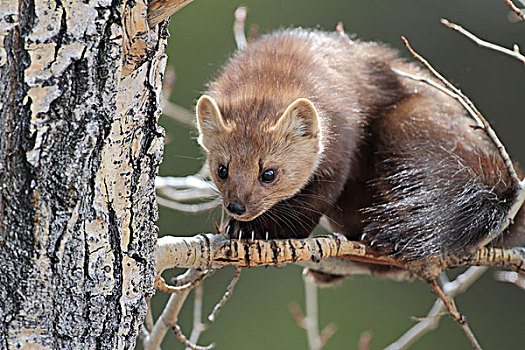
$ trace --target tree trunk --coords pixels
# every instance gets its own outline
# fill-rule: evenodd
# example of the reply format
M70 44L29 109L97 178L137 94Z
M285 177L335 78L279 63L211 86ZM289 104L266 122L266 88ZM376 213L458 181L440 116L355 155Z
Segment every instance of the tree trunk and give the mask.
M134 347L137 332L146 311L145 301L153 292L157 208L155 203L154 184L163 149L163 131L158 125L162 75L165 67L166 23L162 23L155 29L147 29L145 1L94 0L84 1L38 0L0 1L0 349L129 349Z

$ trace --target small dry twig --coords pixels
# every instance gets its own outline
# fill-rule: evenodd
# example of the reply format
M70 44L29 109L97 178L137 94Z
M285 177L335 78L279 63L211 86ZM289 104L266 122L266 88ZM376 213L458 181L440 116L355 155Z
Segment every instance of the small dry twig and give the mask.
M344 27L343 22L338 22L336 26L336 31L341 34L341 35L346 36L344 29Z
M512 271L497 271L495 274L495 278L499 281L513 284L522 289L525 290L525 278L524 276Z
M240 50L244 49L247 45L247 40L245 34L245 25L247 14L247 7L241 6L236 9L234 16L235 17L233 29L235 41L238 49Z
M446 309L445 305L440 298L438 298L426 316L423 318L406 332L397 340L385 348L385 350L395 350L406 349L425 334L437 328L440 319ZM453 281L443 284L443 288L446 294L452 297L464 292L487 271L487 267L471 267L466 271L460 275Z
M358 349L361 350L367 350L370 348L370 344L372 339L370 332L366 331L364 331L361 335L359 339L358 345Z
M515 5L511 0L504 0L505 2L511 9L521 20L525 21L525 13L516 6Z
M439 285L435 279L432 283L433 290L435 290L439 297L447 307L451 315L458 323L465 333L467 337L470 341L473 347L478 350L482 350L480 345L469 326L465 317L465 316L460 313L459 312L452 297L447 297L444 293Z
M188 348L192 349L193 350L210 350L214 348L216 343L212 343L206 346L200 346L191 342L192 341L188 340L182 332L179 325L177 324L176 324L172 326L172 329L175 333L180 342Z
M183 284L172 286L174 285L168 285L159 273L156 278L154 283L154 287L158 290L168 293L179 293L191 290L205 278L213 272L212 270L205 270L199 276L194 279L188 281ZM172 279L172 282L177 282L179 277Z
M158 194L157 199L158 204L172 209L191 214L195 214L208 211L221 205L221 201L217 196L217 190L211 182L204 179L207 169L205 165L196 175L192 175L185 177L157 177L155 185ZM205 202L194 204L182 203L179 201L200 201L205 199Z
M298 326L306 331L309 347L310 350L320 350L337 331L337 327L335 323L329 323L319 334L318 315L318 293L317 286L308 276L303 273L303 278L305 289L305 293L306 315L302 313L300 307L295 303L290 304L289 311Z
M194 292L194 303L193 322L193 326L189 341L193 344L197 344L200 334L208 328L201 320L202 315L203 293L203 287L201 283L195 287ZM191 350L188 346L185 350Z
M461 26L457 24L449 22L447 19L441 19L441 23L447 27L456 31L460 33L468 38L474 42L479 46L503 53L507 55L517 59L525 64L525 56L522 55L517 44L514 43L513 50L508 49L503 47L486 41L479 38L465 29Z
M162 104L162 114L176 121L186 125L192 126L194 125L195 117L194 113L190 111L183 107L171 102L166 98L164 98Z
M187 289L179 293L172 293L160 316L155 323L151 331L143 340L143 344L144 350L155 350L159 349L161 343L167 331L173 326L177 324L178 315L188 295L190 290ZM177 282L184 283L201 279L202 275L207 273L206 271L202 271L198 269L188 269L185 273L177 277Z
M219 311L220 311L227 301L231 296L234 288L239 279L241 271L241 267L237 267L235 273L235 274L232 280L228 286L226 291L220 301L217 303L212 312L208 317L209 322L214 322L216 318Z
M148 333L152 331L154 326L154 322L151 304L151 297L147 297L146 302L147 300L147 309L145 321L146 325L146 330L147 328Z

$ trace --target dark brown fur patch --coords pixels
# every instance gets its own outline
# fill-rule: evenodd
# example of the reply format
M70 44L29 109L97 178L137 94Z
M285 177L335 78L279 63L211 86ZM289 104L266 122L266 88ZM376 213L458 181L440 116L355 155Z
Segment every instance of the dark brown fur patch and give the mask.
M355 41L339 34L297 29L281 31L263 37L237 53L227 63L207 92L215 101L226 124L233 127L227 131L208 134L208 160L214 181L220 189L225 201L236 200L263 212L251 221L230 220L227 230L231 237L281 238L309 236L323 214L328 217L333 229L355 239L360 237L381 250L407 260L418 259L475 245L490 231L499 227L515 196L516 184L509 176L497 151L482 131L472 127L473 122L455 100L434 88L397 75L392 68L418 75L430 76L427 72L399 58L393 50L378 44ZM320 156L316 148L286 134L270 132L287 107L299 97L311 101L319 115L322 149ZM260 173L269 167L277 169L277 178L273 184L261 184ZM230 175L225 181L217 178L216 169L221 164L227 165Z

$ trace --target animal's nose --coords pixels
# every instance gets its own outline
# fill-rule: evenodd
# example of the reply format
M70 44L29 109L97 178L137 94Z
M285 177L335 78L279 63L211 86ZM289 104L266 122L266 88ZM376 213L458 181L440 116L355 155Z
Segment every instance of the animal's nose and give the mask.
M242 215L244 212L245 214L246 209L243 205L236 203L234 203L230 202L227 206L227 210L231 213L235 215Z

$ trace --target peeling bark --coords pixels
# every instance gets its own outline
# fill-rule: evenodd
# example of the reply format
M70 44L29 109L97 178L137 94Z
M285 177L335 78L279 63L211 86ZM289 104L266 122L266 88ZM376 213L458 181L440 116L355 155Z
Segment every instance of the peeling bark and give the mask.
M150 31L146 22L147 7L143 1L94 0L86 1L35 0L0 1L0 262L0 348L13 349L129 349L134 347L137 331L146 311L145 297L152 295L155 272L154 254L157 232L154 222L158 216L154 193L154 181L163 152L163 131L157 124L161 94L161 82L166 60L164 53L167 35L165 23ZM142 47L131 57L129 48Z

